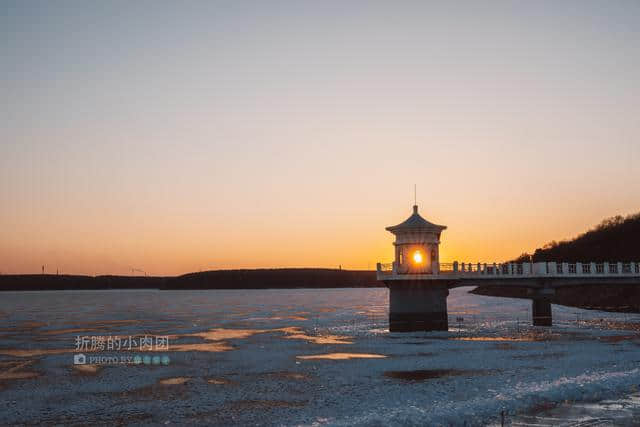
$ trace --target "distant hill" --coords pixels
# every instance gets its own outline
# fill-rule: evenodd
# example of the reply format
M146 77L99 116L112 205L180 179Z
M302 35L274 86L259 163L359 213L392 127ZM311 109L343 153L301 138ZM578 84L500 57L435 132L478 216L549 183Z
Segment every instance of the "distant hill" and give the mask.
M329 288L352 287L379 287L384 285L376 280L376 273L372 271L302 268L295 269L266 269L244 270L221 270L187 274L173 278L168 278L164 285L164 289L255 289L278 288Z
M633 262L640 262L640 213L624 217L618 216L608 218L592 229L571 240L558 242L553 241L538 249L532 255L525 253L518 257L514 262L528 262L531 255L533 258L533 262L605 262L610 261Z
M353 287L379 287L384 285L376 280L376 272L370 271L302 268L295 269L222 270L192 273L174 277L106 276L51 275L45 274L11 275L0 275L0 291L76 290L121 289L256 289L279 288L330 288Z
M15 275L0 275L0 291L28 291L51 290L87 290L110 289L159 289L167 278L161 277L127 276L115 276L111 275L105 276L65 275L39 274L23 274Z
M524 253L513 262L529 262L531 256L534 262L640 262L640 213L626 217L616 216L605 220L595 227L571 240L558 242L553 241L538 249L531 255ZM640 313L640 287L627 285L614 285L591 284L578 287L559 288L551 299L551 303L580 308L610 311ZM526 288L487 286L480 286L470 292L475 294L500 297L531 298Z

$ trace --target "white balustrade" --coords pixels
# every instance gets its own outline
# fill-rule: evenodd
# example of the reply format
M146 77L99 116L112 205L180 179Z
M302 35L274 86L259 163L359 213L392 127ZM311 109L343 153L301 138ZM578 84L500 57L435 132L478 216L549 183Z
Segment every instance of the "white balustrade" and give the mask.
M466 262L440 263L436 261L433 264L433 274L445 279L452 276L459 277L484 277L489 278L497 276L518 277L542 277L546 276L557 277L614 277L619 276L640 277L640 262L581 262L569 263L565 262L505 263ZM406 273L398 273L395 262L386 264L380 262L376 265L378 273L385 275L406 276Z

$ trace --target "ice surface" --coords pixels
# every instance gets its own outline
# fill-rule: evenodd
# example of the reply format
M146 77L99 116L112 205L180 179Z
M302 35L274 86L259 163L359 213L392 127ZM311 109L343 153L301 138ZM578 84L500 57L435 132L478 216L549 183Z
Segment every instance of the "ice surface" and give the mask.
M640 316L573 309L553 306L554 327L532 328L529 301L470 295L467 287L452 290L448 299L450 331L427 333L389 333L387 321L388 290L384 289L250 290L235 291L115 291L2 293L0 327L0 399L8 404L1 410L1 423L54 423L81 422L149 424L166 423L288 425L477 425L500 422L500 411L505 411L507 422L533 424L536 416L560 420L575 420L577 408L584 412L587 402L610 402L592 408L586 419L596 419L599 411L611 418L616 409L621 420L635 417L633 394L640 383L640 335L624 325L639 325ZM154 334L172 336L168 354L172 362L166 366L122 365L80 370L72 368L76 335L124 335ZM20 376L20 369L38 376ZM339 357L312 357L338 353Z

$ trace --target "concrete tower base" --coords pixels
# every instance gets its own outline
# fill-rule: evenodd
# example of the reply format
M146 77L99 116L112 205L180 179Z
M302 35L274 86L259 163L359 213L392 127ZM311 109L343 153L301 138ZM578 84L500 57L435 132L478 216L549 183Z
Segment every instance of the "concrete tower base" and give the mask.
M552 317L551 304L548 299L532 299L532 320L533 326L552 326Z
M447 284L430 281L390 281L387 285L390 291L389 326L390 332L435 331L448 331L447 297L449 293Z

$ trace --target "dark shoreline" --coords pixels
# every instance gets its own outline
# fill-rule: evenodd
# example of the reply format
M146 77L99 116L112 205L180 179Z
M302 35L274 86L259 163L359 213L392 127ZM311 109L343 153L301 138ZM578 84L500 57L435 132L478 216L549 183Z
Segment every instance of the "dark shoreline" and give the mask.
M640 287L633 285L590 284L572 287L557 288L554 295L548 297L549 301L553 304L584 309L605 311L609 312L640 313ZM476 295L527 299L531 299L530 290L525 287L480 286L469 292Z
M118 276L112 275L96 276L33 274L15 275L0 275L0 291L82 290L136 289L179 290L215 289L274 289L384 287L383 283L376 281L376 272L372 271L304 268L306 269L267 269L245 270L220 270L186 274L179 276Z

